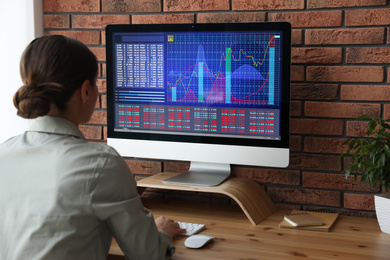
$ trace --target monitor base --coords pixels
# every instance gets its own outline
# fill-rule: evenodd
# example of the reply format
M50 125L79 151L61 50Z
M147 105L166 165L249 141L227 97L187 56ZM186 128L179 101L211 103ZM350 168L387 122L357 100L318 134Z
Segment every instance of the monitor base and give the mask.
M230 164L213 163L197 162L191 162L191 165L189 171L167 179L163 180L163 183L181 184L192 185L212 186L216 186L220 184L230 176L231 171Z

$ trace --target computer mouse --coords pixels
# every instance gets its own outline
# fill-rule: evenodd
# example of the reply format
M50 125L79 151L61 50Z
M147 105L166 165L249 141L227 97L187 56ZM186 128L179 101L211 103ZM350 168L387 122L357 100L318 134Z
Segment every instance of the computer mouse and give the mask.
M195 249L203 247L206 244L214 239L215 237L210 236L206 235L198 234L190 236L185 240L184 245L189 248Z

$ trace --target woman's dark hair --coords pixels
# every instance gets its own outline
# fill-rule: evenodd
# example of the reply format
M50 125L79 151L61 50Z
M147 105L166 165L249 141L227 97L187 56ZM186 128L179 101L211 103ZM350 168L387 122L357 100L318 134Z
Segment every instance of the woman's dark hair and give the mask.
M54 35L52 36L46 36L33 40L26 49L23 54L21 59L20 68L21 77L24 84L14 95L14 104L17 109L17 114L24 118L35 118L41 116L48 115L53 104L60 111L65 111L67 108L67 102L78 88L80 88L85 80L89 80L91 84L95 84L95 77L98 69L96 56L80 41L60 35Z

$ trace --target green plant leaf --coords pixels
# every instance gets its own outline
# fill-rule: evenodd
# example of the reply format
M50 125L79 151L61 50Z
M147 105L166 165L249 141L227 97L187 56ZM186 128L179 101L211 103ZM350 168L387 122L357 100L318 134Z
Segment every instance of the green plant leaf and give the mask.
M368 115L363 115L359 116L355 119L360 120L368 120L372 119L372 116Z
M348 145L348 149L340 155L339 159L347 156L351 158L351 163L344 171L346 179L353 172L356 180L359 172L361 175L361 182L363 183L368 180L371 186L374 186L378 183L383 186L387 191L390 187L390 124L379 118L374 118L368 115L358 116L357 120L369 120L367 127L367 138L349 138L341 144L344 145Z

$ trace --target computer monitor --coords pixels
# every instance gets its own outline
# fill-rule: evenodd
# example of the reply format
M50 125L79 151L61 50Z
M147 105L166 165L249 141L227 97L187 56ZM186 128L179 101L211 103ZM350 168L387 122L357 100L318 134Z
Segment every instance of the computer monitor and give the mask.
M277 167L287 167L289 163L289 134L291 35L291 24L284 22L275 23L167 24L137 25L109 25L106 29L107 75L107 92L108 144L114 147L122 156L129 157L187 161L191 162L190 171L164 182L179 182L184 184L217 185L230 175L231 164L239 165Z

